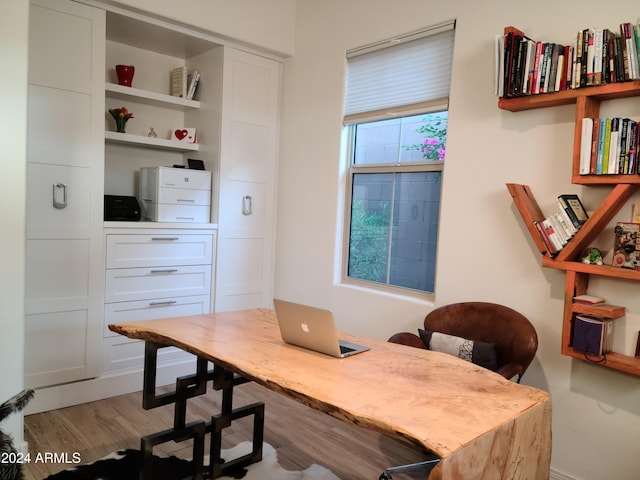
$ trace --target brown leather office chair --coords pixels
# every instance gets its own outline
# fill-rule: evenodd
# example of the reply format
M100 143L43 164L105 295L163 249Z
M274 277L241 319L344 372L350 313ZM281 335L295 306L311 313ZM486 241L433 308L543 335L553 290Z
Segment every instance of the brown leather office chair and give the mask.
M497 363L497 372L506 378L511 379L517 376L518 384L533 359L537 350L538 342L537 334L535 329L528 319L518 312L506 306L485 302L462 302L439 307L427 314L424 320L424 330L443 333L471 340L495 344ZM420 348L426 348L425 344L419 336L412 333L404 332L393 335L388 341Z

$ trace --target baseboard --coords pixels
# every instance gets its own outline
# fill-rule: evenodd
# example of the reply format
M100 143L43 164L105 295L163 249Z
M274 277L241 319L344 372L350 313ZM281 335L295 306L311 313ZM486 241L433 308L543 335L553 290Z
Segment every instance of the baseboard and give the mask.
M571 476L565 473L559 471L552 468L550 474L550 480L582 480L577 477Z
M28 415L89 402L120 395L141 391L143 384L143 371L141 369L120 373L113 373L96 378L72 383L36 389L34 397L23 411L24 415ZM156 380L156 386L175 384L176 378L180 376L191 374L195 372L195 364L193 360L186 361L166 366L158 366Z

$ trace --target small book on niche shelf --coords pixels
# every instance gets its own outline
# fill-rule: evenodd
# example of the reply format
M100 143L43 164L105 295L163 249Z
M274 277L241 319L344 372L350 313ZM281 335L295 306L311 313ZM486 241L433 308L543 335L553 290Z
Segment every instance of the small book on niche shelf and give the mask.
M576 296L573 298L575 302L583 304L592 305L602 304L606 301L605 300L604 298L591 295L583 294L585 295L580 295Z
M171 71L171 95L178 97L186 98L187 92L187 69L185 66L176 68Z
M573 332L571 346L575 351L590 355L601 356L610 350L610 346L613 324L612 320L607 320L585 315L576 315L573 320Z

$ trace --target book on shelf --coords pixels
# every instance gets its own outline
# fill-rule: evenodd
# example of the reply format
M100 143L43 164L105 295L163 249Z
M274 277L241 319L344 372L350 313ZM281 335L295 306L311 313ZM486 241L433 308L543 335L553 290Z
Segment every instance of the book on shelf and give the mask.
M571 346L574 351L583 353L589 355L601 356L611 350L611 343L613 327L613 321L608 319L599 318L594 316L580 314L573 317L573 323L571 341Z
M640 223L624 222L617 222L614 228L614 247L612 261L612 266L637 270L640 270Z
M578 195L576 194L563 194L558 196L558 200L576 228L580 228L588 219L588 215Z
M591 144L590 146L591 150L589 156L589 174L594 175L597 173L597 166L598 156L600 144L600 123L599 119L594 119L592 123L592 127Z
M171 95L178 97L186 98L187 92L187 66L182 66L171 70Z
M580 303L588 305L594 305L603 304L605 301L605 299L601 297L585 294L579 295L573 297L574 302Z
M541 239L545 247L547 253L552 257L556 255L559 251L552 242L547 233L543 225L542 221L534 221L534 225L538 231Z
M542 221L543 229L546 235L549 239L553 246L556 253L560 251L566 243L563 240L560 234L550 217L548 217Z
M594 119L589 117L582 118L580 152L579 175L588 175L591 171L591 160L592 142L594 130Z
M189 74L187 78L188 86L187 91L186 98L190 100L194 97L196 91L200 80L200 74L198 70L194 70L191 74Z
M496 35L496 55L495 94L501 97L508 98L525 95L531 95L640 79L640 23L621 22L615 29L598 26L579 29L572 42L545 41L527 36L522 30L512 26L506 27L501 35Z

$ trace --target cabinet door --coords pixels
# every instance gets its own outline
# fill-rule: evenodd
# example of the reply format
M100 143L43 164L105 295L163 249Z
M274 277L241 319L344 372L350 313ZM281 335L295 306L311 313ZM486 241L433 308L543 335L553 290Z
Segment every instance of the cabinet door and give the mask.
M90 178L91 172L90 168L61 165L48 165L28 162L27 167L27 183L28 187L27 208L27 238L89 238L91 223L91 202L92 196Z
M281 65L277 62L225 47L222 117L218 251L215 310L219 311L272 306L273 280L275 181L279 92Z
M102 217L104 153L104 73L105 12L98 9L66 0L32 0L30 8L27 163L27 183L25 381L30 387L40 387L95 377L99 374L103 309Z
M45 86L30 84L28 90L28 157L30 162L65 165L90 166L96 162L95 147L91 142L92 134L92 124L88 120L92 114L91 96L84 93L60 90Z

